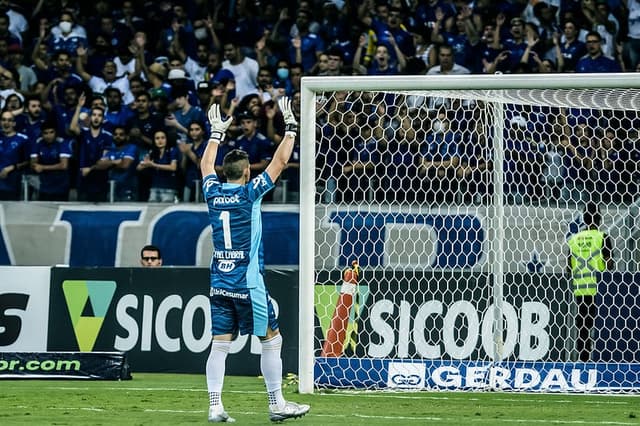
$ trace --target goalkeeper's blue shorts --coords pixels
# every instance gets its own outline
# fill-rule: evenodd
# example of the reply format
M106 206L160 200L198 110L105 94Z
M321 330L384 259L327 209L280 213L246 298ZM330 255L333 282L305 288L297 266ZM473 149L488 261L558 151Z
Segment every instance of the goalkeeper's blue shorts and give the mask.
M231 334L236 337L238 333L245 335L254 335L260 337L266 336L268 327L276 331L279 327L272 302L267 291L263 288L245 289L234 291L216 288L211 288L210 298L212 327L212 336Z

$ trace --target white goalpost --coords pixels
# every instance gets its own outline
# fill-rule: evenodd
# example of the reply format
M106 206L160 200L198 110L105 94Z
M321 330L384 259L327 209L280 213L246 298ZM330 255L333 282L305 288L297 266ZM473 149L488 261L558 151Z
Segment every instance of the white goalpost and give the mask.
M638 392L640 388L640 80L640 74L574 74L357 77L303 77L301 93L299 391L306 394L320 388L543 391L547 392ZM597 293L587 314L574 294L568 239L584 228L583 211L596 208L611 246L612 269L597 272Z

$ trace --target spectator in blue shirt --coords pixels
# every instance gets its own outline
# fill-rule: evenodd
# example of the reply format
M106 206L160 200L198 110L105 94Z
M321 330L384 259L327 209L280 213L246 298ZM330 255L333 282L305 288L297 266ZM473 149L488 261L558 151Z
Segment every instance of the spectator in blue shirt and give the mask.
M242 131L242 135L235 139L228 142L228 150L236 149L240 149L248 153L251 173L251 178L255 177L265 169L272 156L272 145L270 140L265 136L257 131L258 127L258 118L250 111L243 111L239 116Z
M42 136L38 138L34 148L31 153L31 167L39 178L38 201L68 201L70 185L70 176L69 163L72 155L71 148L71 144L69 140L58 136L55 122L50 120L42 123L41 128L41 132Z
M83 83L82 77L73 72L70 53L66 52L59 52L53 55L53 60L50 66L41 61L35 61L36 66L45 68L41 70L43 75L40 80L44 80L47 84L41 96L44 102L43 107L48 110L55 108L58 103L62 102L65 95L65 90L70 87L77 88Z
M398 8L390 7L388 17L384 21L375 17L368 16L365 12L361 15L361 19L364 24L372 29L375 33L377 46L382 45L386 46L394 62L400 60L396 55L397 50L395 46L402 52L405 57L410 57L415 55L415 47L413 43L413 36L402 26L402 10Z
M123 99L122 92L114 87L109 87L104 90L104 95L106 99L106 105L107 109L105 113L105 121L104 126L109 131L113 131L114 128L118 126L124 126L135 114L129 106L123 104Z
M446 21L452 18L456 15L455 6L449 2L444 0L428 0L419 2L415 10L415 15L416 25L421 26L434 27L436 20L436 11L439 10L444 13ZM477 2L476 3L476 7L478 7Z
M640 186L640 132L634 128L628 131L627 139L623 143L621 152L624 165L621 181L627 184L627 189L622 193L623 201L631 204L638 193Z
M151 97L148 92L143 92L136 97L133 110L135 114L127 120L126 124L129 129L129 136L132 142L136 143L139 149L146 153L153 145L153 135L154 131L164 127L163 117L157 112L151 110Z
M395 75L400 73L406 66L406 59L404 55L399 49L394 43L396 55L392 56L386 45L380 44L376 47L374 57L367 68L361 63L362 53L367 42L365 36L361 34L358 46L354 55L353 66L354 74L381 75Z
M59 23L57 27L52 28L49 44L49 50L51 53L55 53L63 51L75 56L77 48L81 46L85 47L88 45L86 35L74 28L74 18L72 13L66 10L61 13Z
M378 140L374 137L371 125L366 121L366 117L360 115L357 119L357 124L360 129L360 133L353 142L353 146L349 154L349 161L342 166L342 173L340 187L348 190L344 192L342 201L349 202L364 200L378 183L370 178L375 175L375 170L380 163L381 157Z
M131 141L136 144L138 148L139 160L142 160L145 155L153 146L153 138L155 130L164 129L164 118L160 113L151 110L151 96L146 92L142 92L136 97L134 110L136 114L126 123L129 130L129 137ZM151 171L149 168L138 171L138 200L148 200L151 183ZM164 96L164 92L160 89L158 89Z
M564 153L564 164L567 170L567 176L564 187L562 189L562 197L565 202L574 202L579 203L588 201L594 188L591 176L594 161L596 157L593 140L593 129L585 122L580 122L567 132L567 136L571 133L572 137L562 136L560 140L560 146Z
M178 143L178 148L182 155L181 162L181 168L184 174L184 178L183 201L187 202L200 201L195 199L196 187L202 179L200 168L200 162L207 144L205 140L205 127L202 121L191 121L188 126L188 137L186 143Z
M586 44L578 39L579 31L578 27L575 21L571 20L566 20L564 26L564 39L560 44L561 58L556 58L561 66L560 71L566 72L564 71L572 72L576 70L576 65L579 59L583 57L587 52Z
M627 191L627 181L623 180L625 162L622 150L623 146L622 142L617 136L617 132L614 128L596 129L596 138L600 143L595 148L594 170L596 182L595 185L603 190L597 192L602 203L620 203L622 199L621 195Z
M322 17L320 24L319 34L327 43L332 45L347 41L350 39L349 29L350 29L349 17L345 12L345 8L339 10L336 4L330 1L324 1L322 12Z
M113 127L113 145L106 149L97 164L97 168L108 170L108 176L109 180L114 182L114 201L137 201L137 183L136 168L138 157L138 150L136 145L130 142L125 125L118 124Z
M319 56L325 49L325 44L321 37L316 34L309 31L309 23L311 18L309 12L299 9L296 20L296 24L299 32L297 37L292 38L289 42L289 57L290 63L301 63L305 72L307 72L313 68Z
M57 134L63 137L67 137L72 135L69 129L71 121L77 107L79 97L77 88L73 86L70 86L65 88L62 102L53 104L53 109L52 114L57 124ZM83 105L81 108L81 113L79 118L80 122L85 122L91 110ZM51 107L50 103L45 102L43 106L47 106Z
M382 195L380 198L390 203L415 202L415 191L410 189L416 185L415 178L418 174L418 168L417 163L419 147L416 141L416 132L412 125L411 121L406 115L401 118L397 128L392 131L390 136L387 140L387 146L384 154L384 164L389 164L383 175L381 183L381 189ZM399 191L389 191L384 189L386 188L407 188L407 190ZM418 191L422 191L421 187Z
M544 158L538 151L539 140L535 139L536 135L529 130L530 119L525 118L526 113L512 112L513 116L509 121L504 133L505 144L504 163L504 190L511 202L519 204L525 201L531 201L532 197L539 195L539 185Z
M507 59L508 66L507 70L514 70L519 65L527 47L526 38L526 32L524 20L518 16L510 20L510 24L509 37L505 39L502 43L504 50L509 52L509 55ZM500 33L497 34L501 36Z
M0 200L18 200L20 196L21 170L28 164L28 141L26 135L15 132L15 119L12 113L8 111L3 111L0 116L0 126L2 133L0 136Z
M431 129L420 149L421 160L419 172L428 186L423 188L427 195L427 200L452 201L457 188L456 181L456 173L460 160L458 149L460 142L460 137L458 133L451 129L451 123L445 112L440 112L431 124Z
M102 157L105 150L111 147L113 140L112 134L104 129L104 110L96 107L91 109L88 127L81 127L79 120L80 112L85 103L85 95L81 94L69 127L70 132L78 137L77 141L78 163L79 170L77 184L78 200L95 202L106 201L108 190L108 182L106 170L100 168L97 164Z
M592 31L588 33L586 38L587 54L579 60L576 66L576 72L583 73L603 73L622 72L622 69L619 63L612 58L604 55L601 46L601 35L596 31Z
M188 135L188 125L193 121L204 121L204 113L199 106L195 106L190 103L187 90L183 88L174 91L173 95L175 96L175 110L165 118L165 125L168 128L173 128L177 135L178 141L182 143L186 142Z
M178 152L175 146L171 146L169 142L168 133L163 130L157 130L154 134L154 146L138 165L137 170L139 171L147 169L151 169L151 185L148 202L175 202L177 194L177 174Z
M493 23L489 23L484 26L482 35L478 43L472 47L471 51L470 68L471 72L476 73L493 73L498 64L494 63L496 59L501 52L501 45L495 43L495 27Z
M32 147L41 135L41 126L47 118L47 114L42 108L42 104L40 98L36 95L31 95L26 97L25 102L25 110L20 114L15 117L16 121L16 130L20 133L24 133L28 138Z
M431 41L438 44L445 44L451 46L454 52L454 62L468 68L472 61L471 54L472 46L475 46L479 40L478 30L475 26L472 20L472 10L466 5L455 18L455 30L447 31L444 27L444 12L438 9L436 12L436 23L431 34Z
M466 132L466 137L459 148L460 154L460 165L456 172L460 187L460 192L461 200L466 203L474 202L479 204L483 201L486 201L488 196L493 192L493 188L491 184L491 170L492 166L491 153L491 148L488 144L487 138L482 128Z

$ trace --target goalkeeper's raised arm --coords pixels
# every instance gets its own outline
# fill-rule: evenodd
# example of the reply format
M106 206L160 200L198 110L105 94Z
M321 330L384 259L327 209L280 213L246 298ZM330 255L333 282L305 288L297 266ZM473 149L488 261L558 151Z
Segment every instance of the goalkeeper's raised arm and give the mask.
M265 170L274 183L285 168L291 156L298 130L298 124L292 111L290 98L283 97L278 100L278 105L283 115L285 122L285 135L275 152L273 158ZM229 117L224 121L222 117L219 104L214 104L209 108L208 117L211 128L211 135L201 161L201 169L203 177L211 174L215 174L215 164L219 143L225 140L227 130L232 122L233 118Z
M208 118L211 129L211 134L200 164L203 178L211 174L215 174L215 163L219 145L225 139L227 130L234 118L229 116L226 120L222 120L222 117L219 104L212 104L208 111Z
M285 135L284 137L278 146L270 163L265 170L274 183L286 167L292 153L298 129L298 124L293 113L291 105L291 99L286 97L278 99L278 105L283 115L285 123Z

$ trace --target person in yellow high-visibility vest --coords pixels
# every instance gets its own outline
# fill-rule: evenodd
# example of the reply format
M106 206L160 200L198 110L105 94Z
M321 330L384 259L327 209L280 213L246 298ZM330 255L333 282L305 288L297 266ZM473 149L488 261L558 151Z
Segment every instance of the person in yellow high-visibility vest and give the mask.
M614 268L613 260L611 256L612 246L610 238L599 229L601 218L597 205L590 203L585 208L583 219L586 228L568 238L568 244L570 251L568 258L568 271L571 277L573 291L577 306L576 326L578 331L576 349L579 355L579 360L585 362L589 361L592 349L592 342L590 336L594 324L596 313L595 297L597 292L599 273Z

